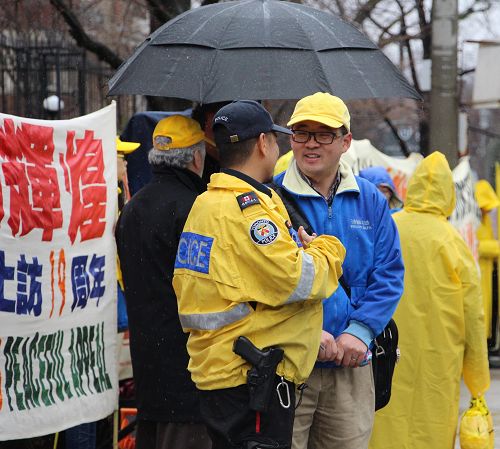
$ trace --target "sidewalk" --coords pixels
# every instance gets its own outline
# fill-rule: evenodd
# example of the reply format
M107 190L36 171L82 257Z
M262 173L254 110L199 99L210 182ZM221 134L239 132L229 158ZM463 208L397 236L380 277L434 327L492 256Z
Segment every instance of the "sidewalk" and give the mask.
M487 403L493 418L495 433L495 448L500 449L500 369L491 369L491 385L489 390L485 396ZM460 408L460 416L469 406L470 395L462 381L461 389ZM457 438L455 448L460 449L459 439L457 434Z

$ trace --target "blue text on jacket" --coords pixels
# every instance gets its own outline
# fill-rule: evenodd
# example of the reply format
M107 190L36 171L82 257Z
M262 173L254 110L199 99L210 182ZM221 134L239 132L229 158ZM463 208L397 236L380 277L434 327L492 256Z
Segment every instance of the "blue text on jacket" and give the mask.
M184 232L181 234L175 264L175 268L183 268L207 274L209 273L210 254L214 238L194 233Z

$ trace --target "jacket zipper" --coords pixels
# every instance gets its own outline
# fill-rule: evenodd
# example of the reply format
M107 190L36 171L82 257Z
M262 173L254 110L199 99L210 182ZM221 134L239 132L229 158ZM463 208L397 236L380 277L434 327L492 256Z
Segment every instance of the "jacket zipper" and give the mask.
M334 200L333 198L330 204L329 205L327 200L325 200L325 201L327 205L328 215L328 220L327 224L326 229L328 229L328 235L334 235L332 234L333 230L333 225L332 221L333 217L333 204Z

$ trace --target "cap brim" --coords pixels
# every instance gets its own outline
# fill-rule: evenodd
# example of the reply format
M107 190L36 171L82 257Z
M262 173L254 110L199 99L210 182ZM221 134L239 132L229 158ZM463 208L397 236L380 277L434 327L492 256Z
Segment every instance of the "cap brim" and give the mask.
M129 154L136 150L140 145L140 143L132 142L126 142L122 141L117 144L117 152L120 153L125 154Z
M273 131L282 133L291 135L292 133L293 135L292 131L287 128L277 125L273 124L272 129Z
M307 121L311 121L319 123L335 129L345 126L343 123L330 117L322 116L324 115L306 114L298 115L291 118L287 125L287 126L291 126L297 123Z

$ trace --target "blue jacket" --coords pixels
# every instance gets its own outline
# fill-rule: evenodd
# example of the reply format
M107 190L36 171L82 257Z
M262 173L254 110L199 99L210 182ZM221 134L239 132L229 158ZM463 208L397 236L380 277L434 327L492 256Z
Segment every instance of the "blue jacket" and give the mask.
M288 169L275 177L275 183L292 193L298 204L317 234L326 234L338 237L346 248L346 256L343 266L343 275L347 285L352 289L350 299L340 286L330 299L324 301L324 329L336 337L342 333L352 334L369 346L374 337L381 332L392 316L403 292L404 270L401 254L398 232L389 211L386 199L372 183L355 176L349 166L341 161L340 165L341 181L331 207L299 174L295 160L293 160Z

